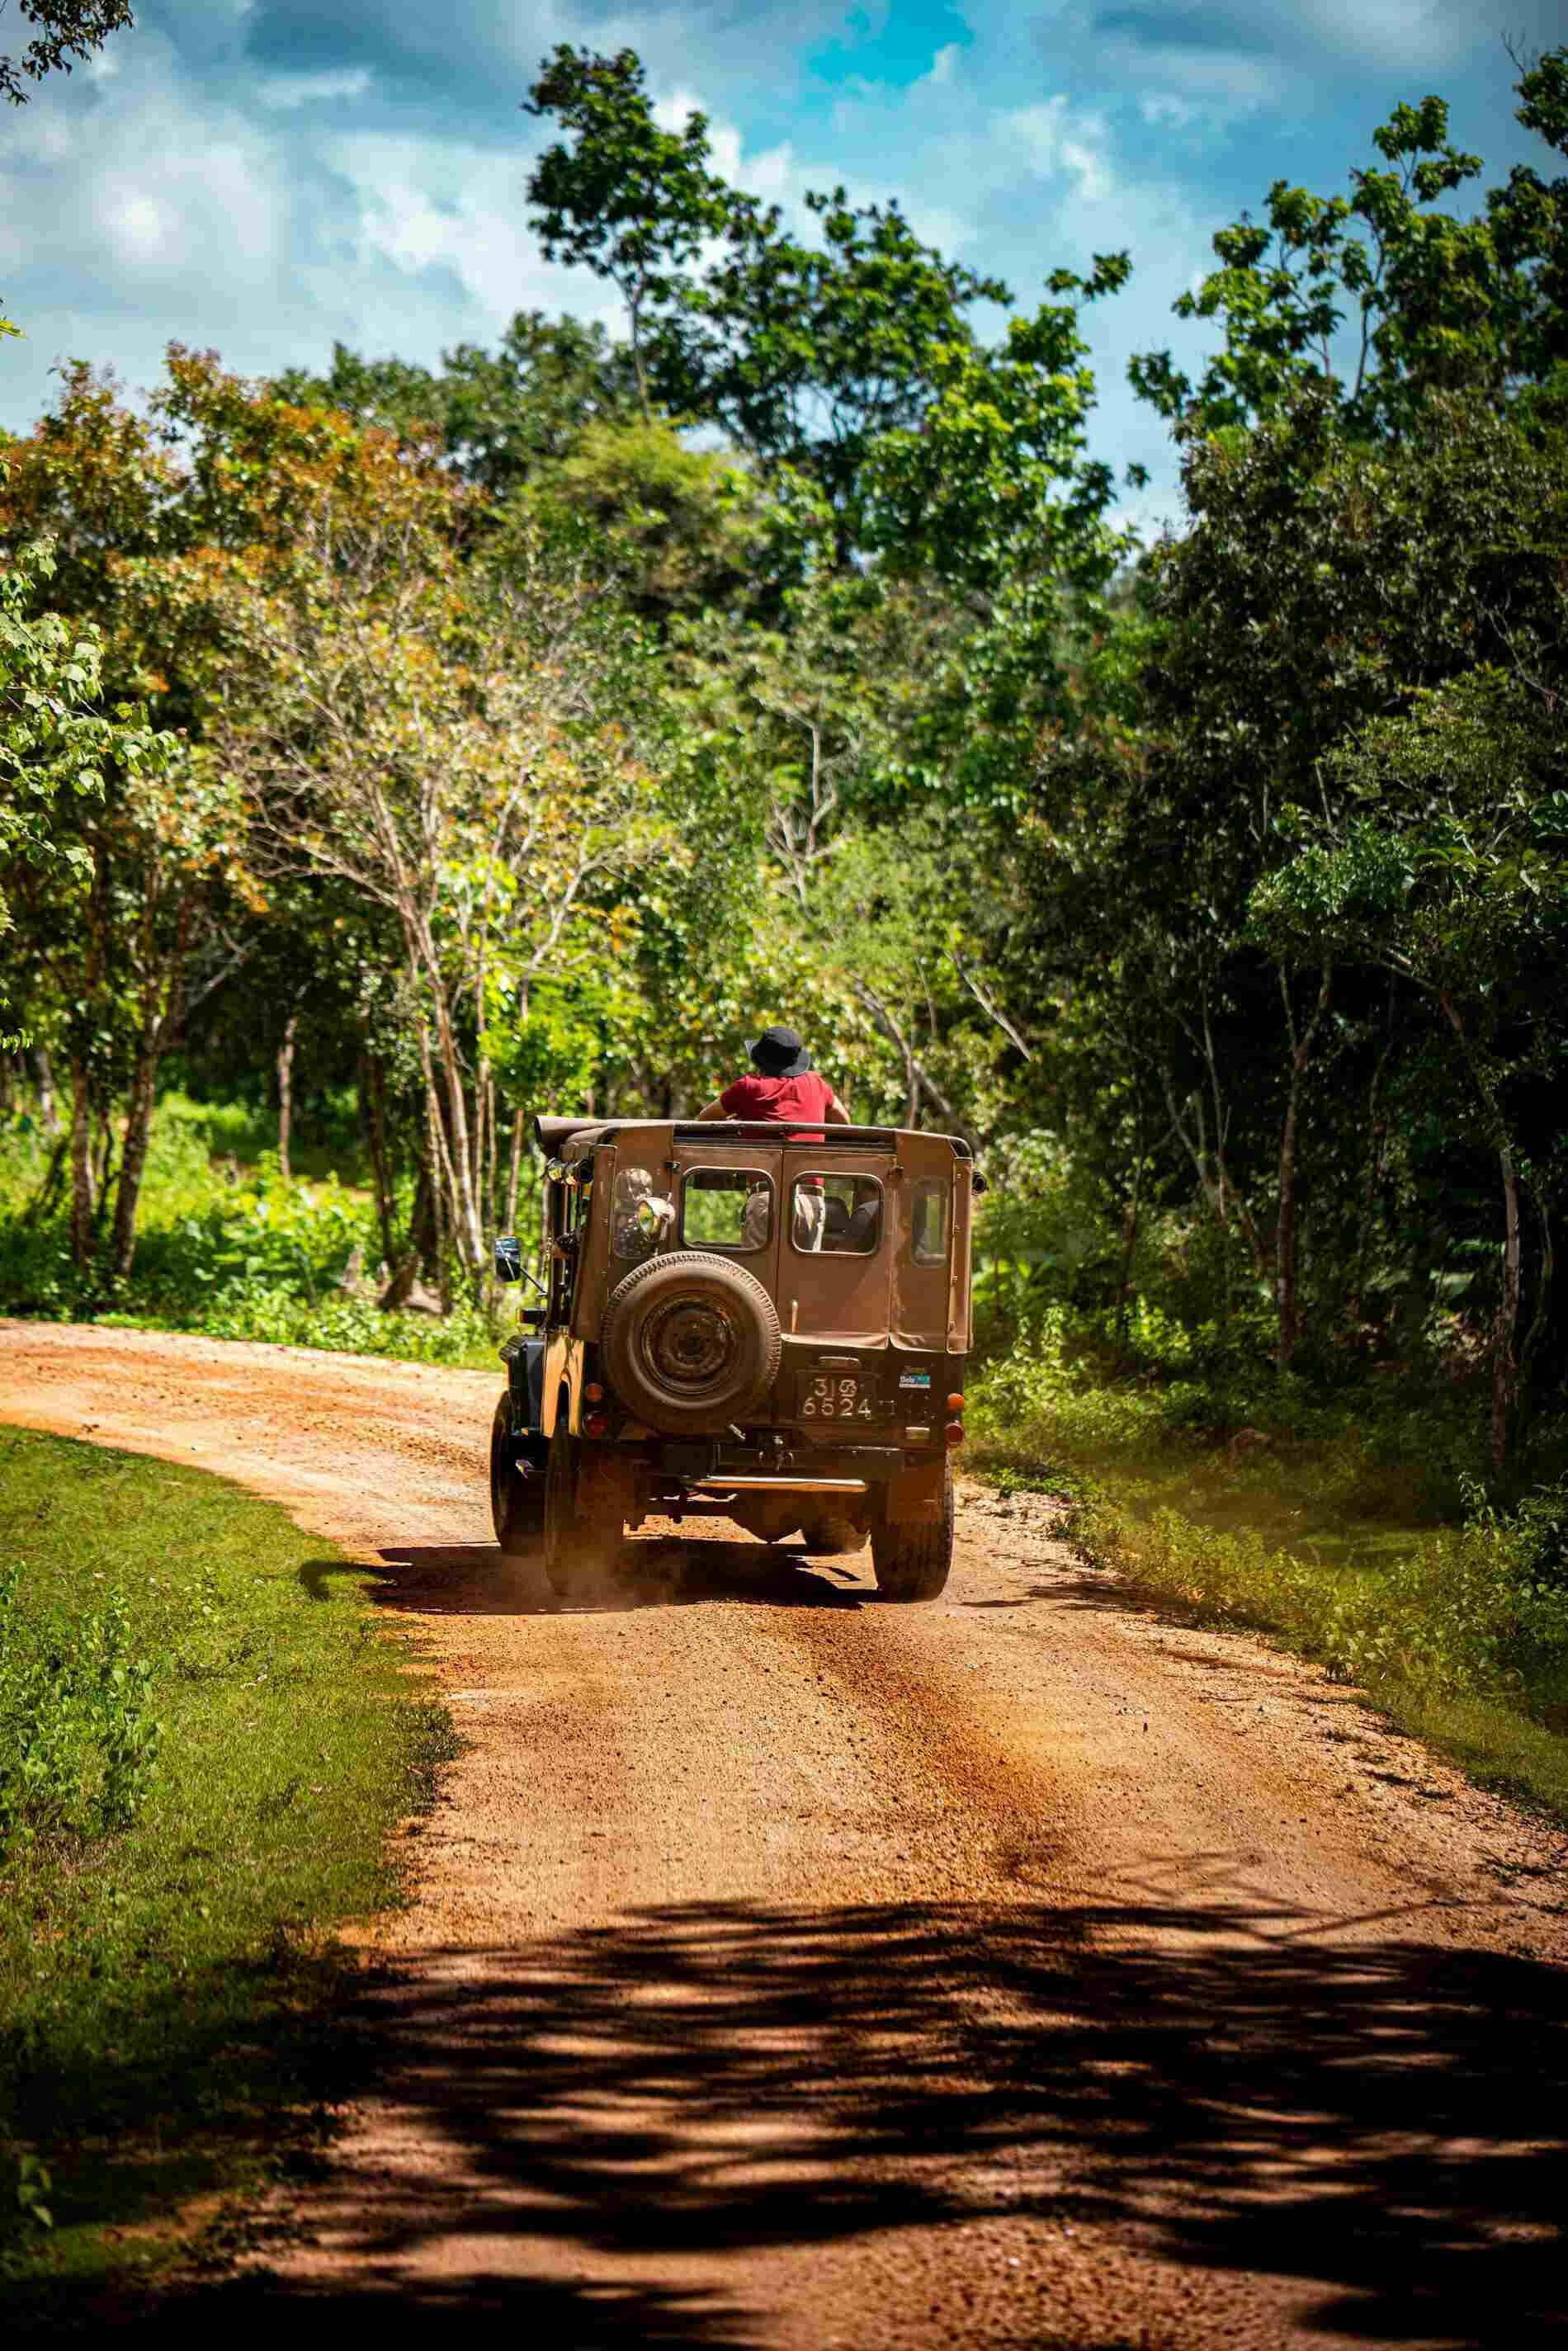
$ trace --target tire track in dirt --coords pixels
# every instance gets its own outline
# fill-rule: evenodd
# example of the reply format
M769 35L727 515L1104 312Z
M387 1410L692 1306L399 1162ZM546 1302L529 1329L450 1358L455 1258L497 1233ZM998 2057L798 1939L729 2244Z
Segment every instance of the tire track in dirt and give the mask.
M204 2317L255 2300L310 2333L387 2308L501 2316L566 2344L1136 2346L1544 2343L1568 2321L1561 2215L1568 2095L1568 1936L1556 1841L1376 1723L1314 1671L1251 1641L1164 1626L1073 1562L1043 1525L969 1496L949 1593L927 1609L878 1604L863 1562L767 1551L719 1526L645 1531L600 1607L558 1612L533 1562L501 1562L486 1526L485 1451L495 1378L150 1333L0 1325L0 1417L194 1462L241 1479L375 1569L386 1621L439 1676L466 1745L416 1838L413 1905L365 1930L377 2074L317 2187L278 2210L265 2273L202 2294Z

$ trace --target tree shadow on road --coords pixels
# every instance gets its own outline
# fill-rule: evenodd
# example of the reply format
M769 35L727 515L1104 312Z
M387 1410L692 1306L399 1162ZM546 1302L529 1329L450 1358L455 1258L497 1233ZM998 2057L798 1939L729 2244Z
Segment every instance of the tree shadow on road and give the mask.
M549 2319L549 2340L588 2346L754 2342L761 2314L670 2296L668 2264L791 2246L829 2250L890 2231L939 2232L1006 2217L1037 2266L1069 2227L1113 2231L1155 2265L1299 2282L1301 2325L1368 2341L1519 2346L1552 2340L1568 2317L1563 2216L1568 2148L1568 1983L1560 1969L1438 1939L1430 1904L1380 1920L1309 1919L1248 1902L1239 1862L1220 1894L1186 1907L1160 1890L1164 1864L1123 1898L1075 1908L910 1905L778 1910L741 1903L666 1907L521 1949L443 1955L368 1993L376 2089L396 2129L337 2153L316 2216L342 2232L355 2265L320 2281L240 2282L216 2301L256 2296L294 2332L312 2314L336 2325L395 2292L401 2311L491 2310ZM1194 2345L1209 2340L1203 2284L1187 2308ZM611 2256L621 2285L584 2274Z

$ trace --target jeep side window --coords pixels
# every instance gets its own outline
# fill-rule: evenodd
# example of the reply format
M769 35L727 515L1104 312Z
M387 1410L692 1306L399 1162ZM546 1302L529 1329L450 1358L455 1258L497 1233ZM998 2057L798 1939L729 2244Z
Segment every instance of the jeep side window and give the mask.
M915 1263L930 1267L944 1264L947 1256L947 1233L949 1205L949 1186L931 1179L915 1185L912 1204L912 1243Z
M682 1188L681 1240L684 1246L741 1252L755 1252L766 1247L771 1236L773 1189L769 1177L761 1170L726 1167L695 1169L686 1173Z
M873 1254L880 1245L883 1225L883 1192L876 1177L812 1170L798 1177L794 1186L791 1233L795 1249L805 1253Z

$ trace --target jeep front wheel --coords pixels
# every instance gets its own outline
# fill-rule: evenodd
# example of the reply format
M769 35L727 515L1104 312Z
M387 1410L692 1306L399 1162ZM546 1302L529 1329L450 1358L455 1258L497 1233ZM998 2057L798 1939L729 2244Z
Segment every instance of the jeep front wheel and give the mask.
M493 1527L501 1552L514 1557L530 1549L543 1529L546 1478L537 1468L526 1478L516 1458L516 1442L512 1431L508 1395L505 1393L498 1401L492 1426L490 1453L490 1494Z
M828 1513L814 1516L802 1522L800 1530L808 1552L829 1556L853 1554L863 1550L870 1536L870 1528L845 1514Z

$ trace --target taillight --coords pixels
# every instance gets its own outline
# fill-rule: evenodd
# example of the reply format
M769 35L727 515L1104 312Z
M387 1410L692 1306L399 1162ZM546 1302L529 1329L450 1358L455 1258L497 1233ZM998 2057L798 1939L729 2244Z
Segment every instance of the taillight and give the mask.
M592 1410L585 1415L582 1423L583 1432L589 1438L599 1439L604 1437L609 1432L610 1423L608 1415L600 1410Z
M583 1400L590 1405L596 1405L603 1401L605 1392L602 1386L596 1383L587 1383L582 1391Z
M946 1408L949 1414L954 1415L961 1414L964 1407L965 1399L962 1392L955 1392L948 1395L946 1401Z
M963 1442L965 1433L963 1420L956 1419L947 1422L946 1428L946 1442L950 1447L956 1447Z

